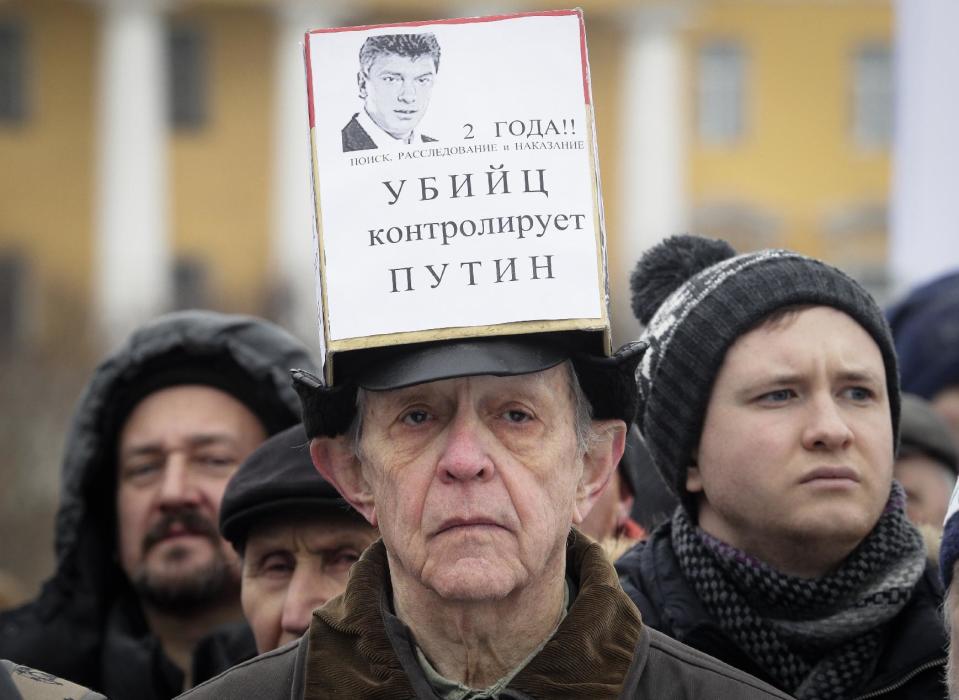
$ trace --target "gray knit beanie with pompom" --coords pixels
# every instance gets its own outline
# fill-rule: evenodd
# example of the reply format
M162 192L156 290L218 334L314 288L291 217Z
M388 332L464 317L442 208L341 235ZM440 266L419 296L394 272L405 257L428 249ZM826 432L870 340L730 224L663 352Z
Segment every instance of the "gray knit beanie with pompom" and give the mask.
M631 276L633 314L646 327L640 339L649 345L636 373L640 403L636 421L661 475L691 513L695 505L685 487L687 470L699 440L714 381L730 345L777 310L798 305L823 305L845 312L865 329L880 348L885 367L894 440L897 444L900 404L897 361L889 328L877 303L862 286L839 269L787 250L766 250L738 256L727 242L682 234L667 239L644 253Z

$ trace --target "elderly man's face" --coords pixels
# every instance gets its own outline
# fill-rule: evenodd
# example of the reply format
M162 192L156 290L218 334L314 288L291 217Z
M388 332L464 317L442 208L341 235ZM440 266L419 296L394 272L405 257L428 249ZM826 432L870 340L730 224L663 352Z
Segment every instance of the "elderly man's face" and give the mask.
M360 450L363 474L370 487L376 515L393 568L448 600L498 600L531 582L565 555L565 540L572 523L581 519L576 505L588 457L581 455L575 434L573 403L566 366L559 366L539 373L508 377L483 376L436 381L399 390L367 393Z
M312 612L345 589L351 566L378 535L377 531L357 516L331 512L314 516L268 521L254 528L248 536L243 555L242 608L254 634L258 652L264 653L302 636L310 624Z
M377 125L396 139L406 140L422 119L429 103L436 74L435 66L431 56L427 55L411 58L385 52L374 59L367 74L359 73L360 93L365 100L365 110Z

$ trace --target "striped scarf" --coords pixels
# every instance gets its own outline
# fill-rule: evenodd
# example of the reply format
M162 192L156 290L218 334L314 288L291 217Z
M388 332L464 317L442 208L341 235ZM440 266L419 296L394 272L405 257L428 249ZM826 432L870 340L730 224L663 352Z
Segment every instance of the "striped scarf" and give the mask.
M925 550L921 536L905 517L903 489L895 481L890 498L876 526L835 572L813 580L782 574L746 553L720 541L696 527L682 508L677 508L672 521L672 544L682 571L715 621L768 675L777 686L803 700L826 700L846 698L871 675L882 647L883 627L904 608L925 568Z

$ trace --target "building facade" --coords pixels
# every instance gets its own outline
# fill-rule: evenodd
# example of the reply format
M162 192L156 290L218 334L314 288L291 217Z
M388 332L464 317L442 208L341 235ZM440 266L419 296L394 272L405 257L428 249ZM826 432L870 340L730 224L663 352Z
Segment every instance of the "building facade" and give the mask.
M393 0L323 3L288 0L1 0L0 5L0 337L7 350L47 348L67 338L84 339L99 351L146 317L165 309L195 305L270 315L311 339L314 319L307 132L299 40L308 27L435 18L437 4ZM642 249L666 235L687 230L729 238L739 249L784 245L835 261L883 292L887 284L888 198L892 126L893 8L882 0L686 0L671 2L584 1L609 243L614 332L622 342L638 331L628 309L627 275ZM449 1L442 8L448 17L545 8L545 2L466 3Z

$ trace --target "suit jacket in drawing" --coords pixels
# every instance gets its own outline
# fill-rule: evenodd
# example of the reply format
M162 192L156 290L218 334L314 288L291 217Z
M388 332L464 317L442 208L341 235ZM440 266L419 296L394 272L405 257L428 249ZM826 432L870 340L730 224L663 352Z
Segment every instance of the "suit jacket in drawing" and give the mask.
M356 113L341 131L342 137L342 148L343 152L363 150L376 149L377 145L359 122ZM435 142L436 139L421 134L420 138L422 142Z

